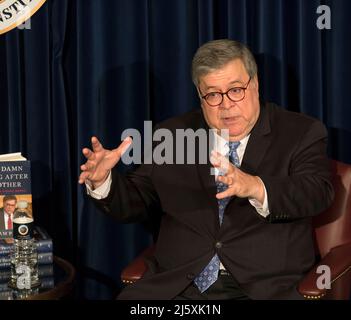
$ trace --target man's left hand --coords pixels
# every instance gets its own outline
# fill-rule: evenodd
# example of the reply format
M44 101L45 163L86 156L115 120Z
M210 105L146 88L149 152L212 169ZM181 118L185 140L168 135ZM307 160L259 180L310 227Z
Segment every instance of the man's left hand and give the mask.
M212 151L210 160L213 166L225 174L217 176L217 180L229 186L225 191L216 194L216 198L221 199L232 196L236 196L242 198L251 198L255 199L261 203L263 203L265 194L262 180L257 176L253 176L245 173L235 166L224 156L217 152Z

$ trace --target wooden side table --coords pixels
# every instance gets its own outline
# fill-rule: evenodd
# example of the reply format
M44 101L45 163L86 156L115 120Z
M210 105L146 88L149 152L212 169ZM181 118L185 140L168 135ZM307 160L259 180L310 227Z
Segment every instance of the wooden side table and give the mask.
M29 290L12 290L10 287L6 295L5 299L12 300L57 300L69 296L73 290L76 273L75 268L67 261L59 257L54 256L54 260L53 265L54 273L52 276L52 285L48 288L41 287Z
M55 284L54 288L48 289L45 291L37 294L31 295L24 300L57 300L64 297L68 296L72 291L74 284L75 274L76 272L74 267L67 261L59 257L54 256L54 272Z

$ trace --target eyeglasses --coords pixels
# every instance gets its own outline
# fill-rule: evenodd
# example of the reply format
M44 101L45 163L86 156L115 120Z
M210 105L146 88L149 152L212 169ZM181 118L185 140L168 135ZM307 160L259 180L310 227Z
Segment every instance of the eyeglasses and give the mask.
M234 87L223 93L221 92L211 92L205 95L201 96L201 98L205 100L209 106L215 107L219 105L223 102L223 96L226 95L230 100L234 102L238 102L244 99L245 97L245 92L251 80L251 77L250 77L245 87ZM200 94L201 94L200 88L199 90Z

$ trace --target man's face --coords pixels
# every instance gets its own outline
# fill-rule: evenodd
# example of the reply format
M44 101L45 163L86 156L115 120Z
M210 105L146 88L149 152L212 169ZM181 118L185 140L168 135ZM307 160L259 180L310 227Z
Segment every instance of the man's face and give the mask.
M224 94L222 104L214 107L209 105L205 99L201 99L201 104L205 118L210 128L219 129L229 129L229 137L231 141L238 141L248 135L255 124L259 116L260 108L257 75L250 81L245 94L245 98L238 102L233 102ZM250 78L241 60L236 58L220 69L211 72L200 78L199 85L199 89L202 96L212 92L225 92L234 87L245 87Z
M4 209L6 213L10 214L14 213L16 205L16 201L14 200L7 200L4 204Z

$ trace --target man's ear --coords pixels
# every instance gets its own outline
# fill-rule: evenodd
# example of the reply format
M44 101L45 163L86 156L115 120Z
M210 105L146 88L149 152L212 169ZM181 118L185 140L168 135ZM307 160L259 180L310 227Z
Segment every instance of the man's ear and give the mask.
M254 83L257 88L258 91L259 89L259 87L258 74L255 75L253 81L254 79Z
M196 89L198 94L199 99L201 100L202 98L199 87L197 85Z
M258 74L256 74L253 79L253 81L254 85L257 90L258 98L259 96L259 87Z

